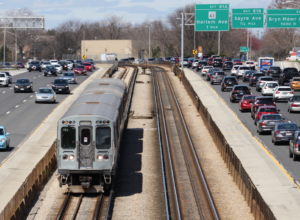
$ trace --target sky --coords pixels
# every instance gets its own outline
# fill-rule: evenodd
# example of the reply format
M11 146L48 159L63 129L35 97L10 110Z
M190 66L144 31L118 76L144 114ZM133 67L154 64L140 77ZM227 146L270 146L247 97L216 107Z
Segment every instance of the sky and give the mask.
M182 7L189 4L217 4L220 2L230 4L230 8L266 8L270 4L271 0L206 0L199 1L189 0L59 0L0 0L0 3L5 3L0 6L0 13L6 10L10 10L18 8L29 8L37 15L41 15L45 16L45 28L48 29L54 28L65 21L71 19L75 19L93 21L105 19L109 15L116 15L123 18L127 21L135 23L140 23L147 19L151 21L155 19L165 19L169 13L171 13L178 8Z

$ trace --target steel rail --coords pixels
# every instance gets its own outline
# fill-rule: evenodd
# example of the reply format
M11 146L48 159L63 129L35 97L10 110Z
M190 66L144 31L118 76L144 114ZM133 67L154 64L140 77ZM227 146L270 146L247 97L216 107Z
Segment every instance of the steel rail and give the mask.
M173 187L174 192L175 196L176 208L177 214L179 219L181 219L181 212L179 204L177 190L175 178L175 174L174 173L172 160L171 155L170 148L167 131L166 120L164 114L164 110L162 100L160 87L157 79L154 81L156 81L158 92L159 100L161 108L162 114L163 127L165 134L165 138L168 152L168 156L170 165Z
M112 200L112 196L114 191L113 192L113 187L110 192L110 198L109 196L108 206L105 218L105 220L108 220L110 211L111 204Z
M96 220L99 218L99 213L100 213L103 202L103 196L104 198L103 194L100 194L98 197L95 209L94 208L93 218L91 219Z
M81 205L83 194L81 194L78 202L74 213L72 219L73 220L75 220L78 212L79 210L80 205Z
M67 206L69 202L71 194L69 192L67 196L66 196L64 201L56 218L56 220L60 220L63 219L64 214Z
M170 214L168 197L167 192L166 174L164 163L164 158L163 154L162 141L160 124L159 117L159 112L157 98L156 93L156 89L154 77L154 72L152 69L152 75L154 90L154 95L156 107L157 125L158 129L158 133L160 150L161 165L163 181L164 192L166 211L167 219L170 219Z

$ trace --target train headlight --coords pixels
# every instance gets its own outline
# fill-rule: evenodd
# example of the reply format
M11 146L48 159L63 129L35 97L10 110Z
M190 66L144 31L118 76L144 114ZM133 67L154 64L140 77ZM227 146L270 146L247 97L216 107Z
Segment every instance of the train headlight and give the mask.
M109 158L109 155L106 154L102 157L106 160L110 159Z
M103 156L101 155L97 155L97 158L100 162L103 158Z
M67 160L68 159L68 155L64 155L62 156L63 160Z
M74 155L70 155L69 158L70 160L74 160L75 156L74 158Z

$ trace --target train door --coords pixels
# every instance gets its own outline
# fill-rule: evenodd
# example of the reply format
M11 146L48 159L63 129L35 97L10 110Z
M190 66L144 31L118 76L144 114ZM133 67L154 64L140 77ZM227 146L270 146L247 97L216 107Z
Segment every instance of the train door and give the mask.
M82 169L91 169L93 168L94 154L94 148L93 133L92 126L80 126L79 133L79 168Z

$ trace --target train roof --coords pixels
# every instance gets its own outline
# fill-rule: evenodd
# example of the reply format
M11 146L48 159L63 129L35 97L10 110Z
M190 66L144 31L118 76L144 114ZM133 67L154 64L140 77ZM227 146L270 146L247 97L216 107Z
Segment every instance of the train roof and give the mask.
M118 109L120 105L126 89L126 83L118 79L97 79L90 83L78 98L73 103L61 119L68 117L75 116L93 115L98 116L105 117L113 121L118 113Z

